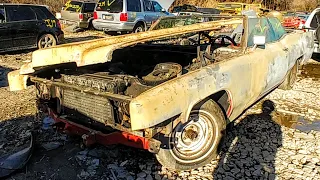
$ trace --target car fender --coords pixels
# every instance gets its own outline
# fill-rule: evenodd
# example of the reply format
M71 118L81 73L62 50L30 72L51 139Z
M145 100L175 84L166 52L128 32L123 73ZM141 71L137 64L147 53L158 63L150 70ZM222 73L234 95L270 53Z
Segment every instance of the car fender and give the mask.
M185 122L189 117L191 111L195 105L212 95L218 92L223 91L231 85L231 74L226 70L229 68L219 66L219 63L214 65L208 66L181 76L159 85L139 95L130 102L130 113L132 130L138 130L148 128L156 125L166 120L179 115L180 121ZM226 69L220 72L220 68ZM232 95L228 90L228 95ZM230 116L231 109L229 113Z
M147 27L147 25L145 19L141 18L137 18L134 22L135 25L140 22L142 22L144 25L146 29Z

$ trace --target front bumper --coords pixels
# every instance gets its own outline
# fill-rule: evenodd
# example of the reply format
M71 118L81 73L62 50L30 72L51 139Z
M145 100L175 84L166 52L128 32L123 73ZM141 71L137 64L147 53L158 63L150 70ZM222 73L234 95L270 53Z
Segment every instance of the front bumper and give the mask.
M102 30L106 32L111 31L133 31L135 24L134 22L130 22L118 23L106 21L100 20L93 20L93 27L98 30Z
M50 117L54 119L56 128L65 132L69 134L77 135L81 136L85 145L89 146L95 144L101 144L106 146L111 145L117 144L121 144L132 147L137 148L148 150L149 152L156 153L154 150L154 146L156 142L154 140L139 136L131 134L126 132L116 131L112 133L106 134L87 127L69 120L65 118L59 116L52 110L48 107L48 113Z

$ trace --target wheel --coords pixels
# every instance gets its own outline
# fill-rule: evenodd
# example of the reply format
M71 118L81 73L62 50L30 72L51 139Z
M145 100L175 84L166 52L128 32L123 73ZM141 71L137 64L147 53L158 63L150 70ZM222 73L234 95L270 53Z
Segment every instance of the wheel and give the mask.
M292 68L288 74L286 76L284 82L278 87L283 90L288 90L292 89L295 82L297 78L298 68L298 63L296 63Z
M145 28L143 24L142 23L138 23L138 25L137 23L133 29L133 32L136 33L142 32L145 31Z
M54 36L50 34L45 34L41 36L38 41L38 48L41 49L51 47L56 45L57 43L57 42Z
M220 141L223 136L226 125L225 117L220 107L212 100L207 100L194 108L191 112L190 116L187 122L183 124L179 123L168 137L160 137L161 145L160 149L156 156L159 162L165 167L176 170L188 170L197 168L207 164L216 158Z
M315 37L318 42L320 42L320 26L318 26L315 32Z

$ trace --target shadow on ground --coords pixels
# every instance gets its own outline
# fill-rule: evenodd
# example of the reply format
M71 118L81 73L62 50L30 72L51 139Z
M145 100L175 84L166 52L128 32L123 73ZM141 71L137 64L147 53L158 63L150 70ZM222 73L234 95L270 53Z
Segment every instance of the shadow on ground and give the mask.
M85 37L71 37L67 38L64 40L64 44L67 43L79 42L84 41L96 39L103 38L103 36L87 36Z
M2 55L10 55L25 54L30 53L36 50L36 48L33 48L29 49L25 49L13 51L3 52L0 53L0 57Z
M314 60L318 62L320 62L320 54L318 53L313 53L312 58Z
M12 72L12 69L1 66L0 67L0 88L2 87L6 87L8 86L8 82L7 75L11 70Z
M214 172L214 179L268 179L270 180L275 179L275 158L278 148L282 146L282 134L280 126L273 121L271 114L275 108L274 103L269 100L263 101L262 109L262 113L258 114L252 114L247 116L236 125L231 125L227 130L227 134L225 143L222 148L221 157L218 166Z
M304 65L301 72L300 76L303 78L311 78L316 80L317 81L320 77L320 73L319 68L320 70L320 64L314 64L311 63ZM320 63L320 60L319 61Z

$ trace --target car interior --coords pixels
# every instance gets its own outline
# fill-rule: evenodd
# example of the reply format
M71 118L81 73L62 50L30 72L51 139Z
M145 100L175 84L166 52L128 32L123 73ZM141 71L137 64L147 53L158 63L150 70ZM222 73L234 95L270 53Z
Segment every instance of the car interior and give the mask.
M5 21L5 13L3 8L0 8L0 23L6 22Z

